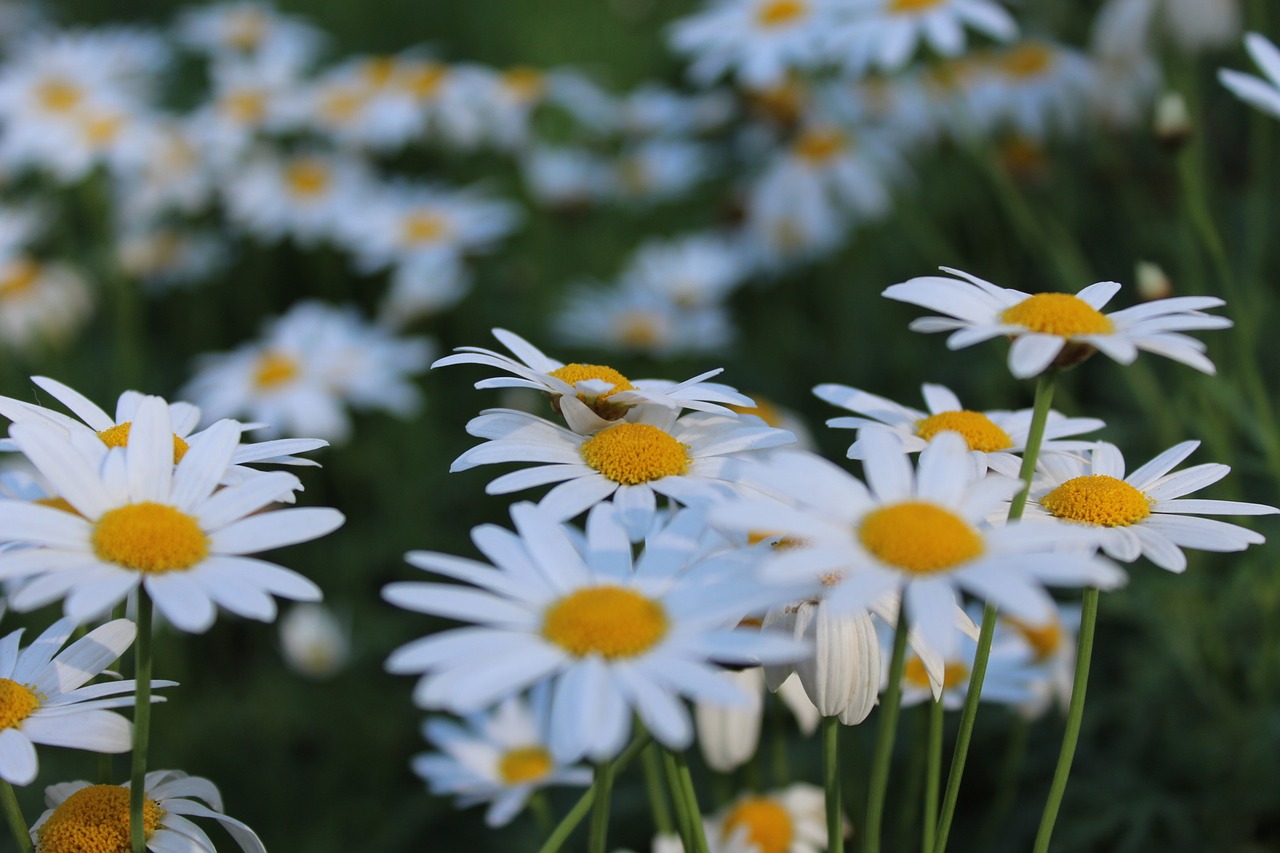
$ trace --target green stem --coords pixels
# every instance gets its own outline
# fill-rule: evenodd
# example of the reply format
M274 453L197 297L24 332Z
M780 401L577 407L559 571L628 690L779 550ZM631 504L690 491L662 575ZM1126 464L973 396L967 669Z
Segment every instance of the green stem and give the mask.
M1091 659L1099 598L1099 591L1095 588L1086 588L1083 595L1081 622L1078 638L1076 667L1066 726L1058 762L1035 842L1034 853L1046 853L1067 783L1072 764L1082 722L1087 682Z
M540 833L546 834L551 832L554 826L548 801L545 790L538 790L531 795L528 801L529 809L537 824Z
M661 780L662 770L660 764L660 757L656 746L651 745L642 752L642 761L647 793L654 819L655 827L659 835L670 835L673 831L672 815Z
M596 790L589 836L589 853L607 853L607 840L614 770L612 761L605 761L596 765L593 786Z
M931 851L934 845L936 833L941 770L941 759L944 724L944 707L941 699L930 702L927 748L927 769L924 796L924 808L921 851Z
M1057 372L1051 369L1040 375L1037 380L1032 419L1019 473L1019 477L1025 484L1015 497L1008 512L1008 520L1013 521L1021 518L1030 492L1031 484L1041 448L1054 393Z
M560 822L537 853L557 853L592 808L596 790L594 783L581 797ZM642 749L650 743L650 735L646 732L640 732L627 748L613 763L613 771L615 775L624 771L629 764Z
M131 767L130 828L131 845L133 853L146 853L143 813L151 711L152 627L152 603L145 589L139 585L137 599L137 636L135 646L135 668L136 690L133 745Z
M871 768L867 808L864 826L864 853L879 853L882 819L899 708L908 629L906 605L904 600L899 610L892 656L887 678L887 686L881 705L881 718L878 724Z
M821 724L823 751L823 770L828 841L827 850L831 853L843 853L844 846L839 765L839 734L840 724L837 716L822 717Z
M26 821L23 815L14 790L12 786L8 781L0 779L0 805L11 828L19 853L32 853L33 848Z
M689 837L685 842L686 853L709 853L700 810L692 778L683 752L667 750L667 754L671 760L671 766L675 771L677 788L672 790L673 796L683 800L689 824Z

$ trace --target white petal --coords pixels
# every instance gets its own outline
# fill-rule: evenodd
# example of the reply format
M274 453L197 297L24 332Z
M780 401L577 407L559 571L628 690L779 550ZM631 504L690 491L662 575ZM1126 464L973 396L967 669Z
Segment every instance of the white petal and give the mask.
M242 520L215 532L209 538L212 552L225 554L243 554L272 549L316 539L334 530L344 522L344 516L335 509L306 507L286 509L258 514Z

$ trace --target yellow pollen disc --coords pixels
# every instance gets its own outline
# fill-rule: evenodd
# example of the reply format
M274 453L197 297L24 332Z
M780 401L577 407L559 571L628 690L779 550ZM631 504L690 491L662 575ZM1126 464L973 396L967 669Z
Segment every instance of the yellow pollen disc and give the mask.
M91 145L104 146L114 141L124 125L123 117L116 115L100 115L87 119L83 124L83 130L86 138Z
M848 144L847 138L842 134L836 131L819 129L806 131L797 138L793 145L793 150L797 156L813 165L824 165L844 150Z
M668 622L662 605L632 590L614 586L602 586L578 590L552 604L546 611L542 628L542 636L578 658L597 654L608 660L638 656L657 644L667 632Z
M1035 43L1026 43L1013 48L1000 56L997 64L1008 76L1023 79L1035 77L1045 72L1053 65L1054 55L1048 47Z
M1016 630L1024 639L1031 648L1034 655L1034 662L1042 663L1054 656L1063 643L1064 635L1060 622L1056 619L1043 625L1035 625L1010 617L1003 617L1006 623Z
M97 522L91 535L91 544L95 553L100 559L130 569L146 573L160 573L189 569L208 556L208 540L195 518L167 505L150 502L139 502L106 511Z
M266 97L260 92L245 90L229 92L219 100L219 107L233 120L243 124L258 124L265 118L266 110Z
M349 122L355 118L364 101L364 96L357 92L351 91L334 91L327 94L324 99L321 108L325 116L336 123L341 124Z
M930 442L939 432L950 431L959 433L965 438L970 450L989 452L1005 450L1013 446L1013 441L1007 433L982 413L966 410L956 410L937 414L916 421L916 435Z
M609 479L625 485L634 485L685 473L689 465L689 448L658 427L639 423L619 423L599 431L580 448L581 457L589 466Z
M274 350L268 350L259 356L254 372L253 381L258 390L268 390L291 381L301 372L298 363L290 357Z
M329 189L331 179L328 168L324 164L312 159L302 159L294 162L287 166L285 172L285 179L288 186L296 195L309 197L323 194Z
M1088 475L1068 480L1040 499L1040 504L1054 516L1065 520L1105 527L1130 526L1150 516L1153 502L1145 494L1122 480L1105 475Z
M781 410L771 402L762 398L756 398L757 405L752 407L741 406L730 404L727 407L739 414L752 415L759 417L768 425L779 429L783 422L783 415Z
M36 95L42 107L51 112L70 112L80 105L84 96L82 89L73 83L62 79L55 78L44 81L36 87Z
M908 14L921 12L939 5L944 1L942 0L891 0L888 9L889 12L895 14Z
M615 331L619 345L625 348L645 350L655 347L663 340L663 321L656 315L638 312L622 316L615 321Z
M5 267L0 277L0 298L17 296L29 292L40 278L41 269L39 265L29 259L21 259Z
M538 780L546 776L553 769L553 762L548 752L540 746L531 746L512 749L506 752L499 761L498 772L503 782L509 785L517 785Z
M392 57L377 57L365 63L363 69L363 75L366 82L373 86L384 86L392 79L397 68L396 60Z
M518 98L527 101L533 100L541 95L545 86L545 80L542 72L534 68L526 67L514 67L503 72L501 76L501 83Z
M605 399L621 391L631 390L635 388L624 375L610 367L602 365L571 363L550 372L549 375L572 385L585 380L600 380L613 384L613 389L596 396L591 399ZM585 394L579 394L579 399L588 400Z
M99 437L108 447L127 447L131 430L131 422L127 421L97 433ZM173 438L174 452L173 460L176 465L185 455L189 448L188 442L175 434Z
M0 678L0 730L16 727L40 706L40 701L34 692L24 685L6 678Z
M725 819L722 830L722 836L726 841L741 827L747 827L747 839L761 853L786 853L790 848L794 833L793 822L790 815L782 805L767 797L751 797L741 801L731 810Z
M236 11L228 22L226 34L228 43L236 50L246 52L255 51L266 34L268 22L264 13L255 9L247 9Z
M37 850L41 853L128 853L132 849L130 841L130 788L113 785L93 785L75 792L57 807L37 833ZM144 838L150 839L160 826L165 813L152 798L144 798L142 817Z
M883 562L910 574L932 574L945 571L979 556L983 551L983 538L968 522L946 509L927 502L903 502L875 510L865 516L858 531L859 540L864 547Z
M79 515L79 512L67 501L61 497L51 497L34 500L35 504L57 509L72 514Z
M1114 333L1115 327L1111 320L1076 296L1062 293L1038 293L1006 309L999 315L1002 322L1023 326L1032 332L1067 337L1082 335Z
M406 75L404 85L414 95L420 98L430 98L437 93L448 74L448 68L442 64L428 63L413 69Z
M773 0L759 7L756 13L756 22L763 27L770 28L783 26L793 22L807 14L809 5L803 0Z
M401 231L404 242L411 244L428 243L441 241L448 235L450 230L448 220L444 217L428 211L415 211L406 216L401 224Z
M930 688L930 681L924 665L920 658L914 656L908 659L904 667L903 678L906 683L915 688L926 689ZM943 685L943 690L951 690L966 684L969 678L970 670L966 665L958 662L948 662L944 664Z

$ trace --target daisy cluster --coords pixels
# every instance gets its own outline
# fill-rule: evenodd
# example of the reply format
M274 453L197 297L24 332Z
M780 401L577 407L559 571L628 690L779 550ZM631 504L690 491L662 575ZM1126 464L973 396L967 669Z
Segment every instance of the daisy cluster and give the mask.
M177 631L201 633L212 627L219 609L250 620L274 621L277 598L318 602L321 590L303 575L252 555L324 536L344 522L337 509L292 506L303 483L294 473L257 467L315 465L299 455L327 445L318 439L243 440L261 426L222 418L200 429L202 413L196 406L130 391L120 396L111 414L57 380L36 376L33 381L67 411L0 396L0 412L13 423L0 447L28 465L0 473L0 576L7 608L26 612L60 601L64 615L24 649L19 629L0 639L0 781L11 804L5 815L14 824L16 807L9 785L30 785L38 776L37 746L57 746L108 754L134 752L131 779L121 786L107 778L54 785L46 789L47 811L32 824L12 827L24 850L46 853L114 853L131 850L215 852L215 845L191 817L214 818L248 853L266 853L263 844L248 826L223 814L221 796L213 783L173 770L147 772L145 760L153 689L174 687L176 682L151 679L152 608ZM102 678L136 638L135 679ZM135 707L133 723L114 710ZM137 624L123 617L127 607L137 614ZM143 828L131 841L131 825Z

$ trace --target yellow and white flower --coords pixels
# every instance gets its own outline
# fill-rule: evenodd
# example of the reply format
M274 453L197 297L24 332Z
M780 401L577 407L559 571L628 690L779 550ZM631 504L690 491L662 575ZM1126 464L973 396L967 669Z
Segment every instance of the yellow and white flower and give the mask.
M670 30L669 41L674 50L691 58L690 77L699 85L705 86L727 73L732 73L737 83L749 88L764 88L783 83L791 71L814 68L824 61L819 42L831 19L829 0L717 0L698 13L676 21Z
M873 69L888 72L900 70L912 59L922 43L941 56L953 57L962 53L966 46L965 27L973 28L996 40L1007 41L1017 36L1018 27L1011 15L994 0L853 0L842 8L841 22L828 35L830 53L853 75L860 76Z
M819 853L827 849L825 795L822 788L804 783L795 783L783 789L756 794L744 794L715 815L704 820L709 849L714 853Z
M1258 33L1249 33L1243 40L1250 56L1266 78L1246 74L1228 69L1220 69L1218 75L1220 82L1241 100L1273 116L1280 117L1280 52L1270 40Z

